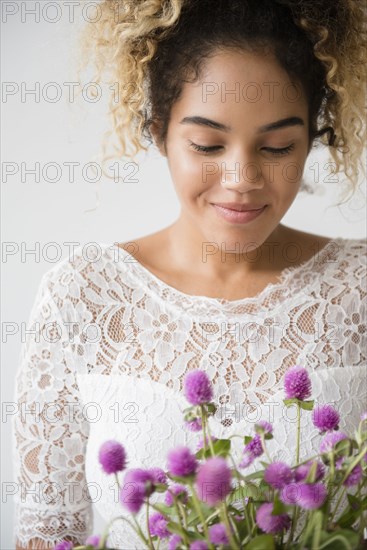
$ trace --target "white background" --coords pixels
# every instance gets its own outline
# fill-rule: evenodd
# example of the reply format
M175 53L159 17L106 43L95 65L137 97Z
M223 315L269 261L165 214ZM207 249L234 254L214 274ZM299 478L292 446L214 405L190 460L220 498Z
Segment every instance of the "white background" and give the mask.
M63 83L78 81L75 71L76 41L79 26L83 23L81 7L75 1L75 22L63 2L22 2L2 2L2 163L15 162L19 169L17 174L2 179L2 323L14 323L18 326L27 321L41 276L58 261L68 255L68 248L62 243L121 242L147 235L171 224L179 215L179 204L174 191L165 159L154 149L138 156L140 164L136 175L137 183L117 183L102 178L98 186L100 206L95 210L97 185L83 180L82 167L94 159L99 150L103 132L108 126L103 98L97 105L82 100L68 101L68 89ZM300 194L282 221L287 226L330 237L366 238L366 189L364 181L354 199L340 208L332 207L337 201L336 185L320 182L317 195ZM18 366L21 338L18 332L2 339L1 393L3 403L13 400L15 374ZM30 170L37 161L41 167L50 162L56 162L63 168L60 181L53 183L42 179L36 184L34 176L28 174L22 183L21 165ZM10 420L2 418L2 484L13 480ZM1 546L2 550L14 548L13 533L13 500L9 497L2 500ZM305 171L305 179L312 182L313 172L307 168L318 161L321 167L329 160L325 149L311 152ZM50 82L57 82L62 92L61 100L51 103L52 90L45 86ZM34 89L38 82L42 93L38 101L31 93L22 98L21 89ZM65 162L78 162L74 182L70 182ZM19 91L10 96L4 95L4 86L9 83L19 87ZM96 511L94 532L99 532L104 525ZM55 242L62 256L55 257L57 248L47 246ZM55 4L59 9L60 21L51 23L57 15ZM18 10L15 14L6 16L8 10ZM41 15L37 22L32 10ZM56 173L50 170L48 179ZM13 254L4 254L12 248Z

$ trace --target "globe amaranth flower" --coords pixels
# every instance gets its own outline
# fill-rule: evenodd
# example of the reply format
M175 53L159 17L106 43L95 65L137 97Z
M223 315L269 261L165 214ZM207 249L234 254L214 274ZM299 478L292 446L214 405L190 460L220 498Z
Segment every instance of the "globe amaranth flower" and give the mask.
M284 529L288 529L290 525L290 517L286 514L272 515L273 503L263 503L258 509L256 513L256 523L264 532L273 534L281 532Z
M294 478L296 482L302 481L306 479L312 467L313 461L310 461L301 465L296 468L294 474ZM325 468L323 464L318 461L315 463L317 464L316 469L316 473L314 481L319 481L324 476L325 472Z
M204 371L198 370L188 372L184 379L184 393L187 400L193 405L200 405L211 401L213 397L213 390L209 379L207 375Z
M213 506L225 499L225 498L231 490L231 471L225 459L221 457L213 457L208 459L205 463L200 464L196 479L196 486L199 497L201 501L206 502L209 506Z
M208 546L206 542L204 541L194 541L190 546L190 550L208 550Z
M256 432L258 427L262 429L260 430L263 430L264 434L272 434L273 430L273 428L272 424L266 421L260 421L255 424L255 430Z
M133 483L133 490L131 490L131 482L127 483L124 483L120 490L119 496L119 500L123 507L125 507L130 513L134 514L138 513L144 503L146 495L145 483L141 482L137 482Z
M345 433L341 432L328 432L324 437L320 444L320 452L323 453L327 453L332 451L335 446L338 442L348 438L348 437Z
M264 475L264 480L275 489L279 489L293 481L293 473L290 467L286 464L282 462L274 462L269 465L266 469Z
M311 387L311 382L307 371L304 367L296 366L287 370L285 374L284 381L284 387L287 400L288 399L296 398L303 401L310 397L312 388Z
M96 549L99 545L101 537L98 535L91 535L86 539L85 544L86 545L94 546Z
M346 487L351 487L359 484L363 474L363 472L362 468L360 464L357 464L352 470L350 474L348 476L343 483Z
M239 466L242 467L246 467L252 463L256 457L261 456L264 452L260 435L256 434L249 443L245 445L243 452L243 458Z
M152 471L139 468L135 469L131 469L126 472L124 480L125 485L126 484L136 483L140 483L144 484L146 496L150 496L154 490L154 484L155 480L154 473L150 472ZM147 486L147 481L149 483ZM130 488L131 491L131 485Z
M149 530L152 536L157 536L161 538L167 538L171 536L171 532L167 528L168 521L161 513L157 512L152 514L149 518Z
M167 483L167 478L166 474L161 468L157 467L152 467L147 470L152 476L155 483L159 483L163 484Z
M168 550L177 550L177 549L181 543L182 545L182 540L180 536L176 534L169 539Z
M198 451L203 448L204 444L204 438L201 438L198 443L197 446L197 451ZM209 438L206 434L205 439L206 447L210 446L209 445ZM217 439L217 437L213 436L211 438L213 444Z
M126 453L124 447L118 442L114 440L109 440L104 442L101 446L99 450L98 458L104 472L108 474L116 473L125 469L126 463Z
M72 543L69 541L60 541L54 548L54 550L72 550L73 548L73 543Z
M340 426L338 426L340 419L339 413L330 405L322 405L315 408L312 413L312 420L315 427L318 428L321 433L327 431L338 430Z
M280 500L286 504L296 505L302 508L309 510L318 508L323 505L324 502L327 495L327 489L323 483L311 483L295 482L297 483L292 483L283 487L280 492Z
M173 475L183 477L188 476L192 474L196 471L198 464L196 457L194 456L189 448L184 446L182 446L170 450L167 457L168 467L169 472Z
M224 524L223 523L219 523L212 525L209 529L209 541L215 544L228 544L229 540L226 532L226 528Z
M184 427L190 431L193 432L197 432L202 430L202 422L201 418L197 417L199 418L194 418L193 420L187 421L184 422Z
M154 490L154 478L151 472L147 470L137 468L129 470L126 472L123 485L120 490L119 499L121 504L130 512L134 514L138 512L143 505L145 497L150 496ZM150 481L150 484L146 483Z
M165 496L164 503L168 506L173 506L174 502L174 500L173 495L178 496L176 497L180 496L180 501L181 501L185 504L186 504L188 500L188 496L186 487L183 485L179 484L175 484L168 488L167 493L166 491Z

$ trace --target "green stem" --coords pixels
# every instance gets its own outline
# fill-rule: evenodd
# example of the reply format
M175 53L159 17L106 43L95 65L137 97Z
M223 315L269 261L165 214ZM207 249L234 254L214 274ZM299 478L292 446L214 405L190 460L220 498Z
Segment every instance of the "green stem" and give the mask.
M341 493L335 506L334 512L333 512L331 517L330 519L330 523L332 522L336 514L338 508L343 497L345 493L347 488L345 486L341 492Z
M265 454L271 464L272 460L266 448L265 442L265 438L263 433L260 434L262 446L265 453Z
M228 513L225 501L224 500L221 504L221 510L222 520L224 523L226 527L227 533L231 547L231 549L236 550L240 548L237 544L233 537L231 526L229 522L228 515Z
M209 445L212 456L215 456L212 440L210 432L208 419L204 411L204 406L200 404L201 412L201 416L202 422L204 429L204 443L205 441L205 434L207 430Z
M148 536L149 543L149 547L153 550L154 550L154 545L152 541L151 536L149 525L149 496L147 500L146 517L146 524Z
M185 544L190 545L190 542L185 531L186 525L185 528L182 528L181 521L181 516L178 501L178 497L177 499L176 495L172 495L173 497L174 506L178 517L178 522L181 533L182 538L185 543Z
M149 542L144 535L135 517L135 515L132 516L132 517L137 529L139 534L144 541L147 546L149 547Z
M203 436L203 443L204 453L206 453L206 424L204 418L203 409L203 405L200 405L200 412L202 424Z
M299 403L297 403L297 434L296 453L296 464L297 466L299 462L300 446L300 425L301 409Z
M192 492L192 497L195 508L198 514L202 524L206 539L208 539L206 541L209 545L210 550L214 550L213 546L210 541L209 539L209 535L208 528L205 521L200 504L193 485L192 481L188 481Z

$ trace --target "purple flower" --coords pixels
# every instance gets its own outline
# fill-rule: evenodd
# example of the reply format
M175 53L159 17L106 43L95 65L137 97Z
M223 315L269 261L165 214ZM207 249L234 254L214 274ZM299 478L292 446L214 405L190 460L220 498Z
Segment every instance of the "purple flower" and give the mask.
M343 485L350 487L356 485L358 485L362 477L363 473L363 472L362 468L360 464L357 464L352 470L351 472L344 482Z
M284 529L288 529L290 525L290 517L286 514L272 515L273 503L263 503L258 509L256 513L256 522L259 527L265 532L274 534L280 532Z
M272 434L273 430L273 428L272 424L266 421L259 421L259 422L255 424L255 430L256 432L256 428L259 427L263 430L265 434Z
M262 455L264 451L262 445L260 434L256 434L249 443L245 445L243 452L244 456L239 466L243 468L249 465L253 462L255 458Z
M213 506L223 500L231 490L231 472L224 458L220 457L214 457L207 459L206 463L200 464L196 480L196 485L199 497L203 502L207 502L209 506Z
M188 372L184 379L184 391L186 399L193 405L200 405L211 401L213 397L213 392L211 384L209 379L207 375L204 371L198 370Z
M307 371L305 368L298 366L294 366L285 372L284 383L286 398L289 399L296 398L303 401L310 397L312 388L311 387L311 382Z
M203 448L204 444L204 438L201 438L198 443L197 447L197 451ZM206 434L205 439L206 445L208 448L209 444L209 438ZM214 436L212 436L211 439L213 443L218 439Z
M204 541L194 541L190 546L190 550L208 550L208 547L206 542Z
M310 461L297 467L295 471L295 481L297 482L302 481L306 479L313 463L313 461ZM325 471L323 464L318 461L317 462L315 481L319 481L324 475Z
M131 469L126 472L124 480L124 484L130 484L142 483L145 487L145 492L146 496L150 496L154 490L154 477L153 473L149 470L145 470L140 468ZM150 482L150 486L146 486L146 482ZM130 488L131 491L131 484Z
M142 482L125 482L120 490L119 497L120 502L129 512L134 514L138 513L142 506L146 495L145 484Z
M93 546L97 548L100 542L101 537L97 535L91 535L86 539L85 544Z
M209 541L215 544L228 544L229 542L228 537L226 533L226 529L224 524L223 523L219 523L215 524L209 528Z
M168 489L165 495L165 499L164 501L167 506L173 506L174 502L173 495L177 496L181 495L180 501L181 499L184 504L188 502L188 496L186 488L184 485L176 484L168 488Z
M99 450L98 458L104 472L108 474L116 473L125 469L126 461L126 455L124 447L118 442L114 440L109 440L104 442L101 446Z
M193 432L197 432L202 430L202 422L201 418L198 417L190 421L185 421L184 426L185 427L190 431Z
M290 467L286 464L282 462L274 462L267 467L264 474L264 480L274 488L279 489L293 481L293 473Z
M159 512L152 514L149 518L149 530L152 536L156 536L155 535L161 538L167 538L172 535L167 528L168 520L161 514Z
M198 464L196 458L188 447L183 446L175 448L169 451L167 459L168 463L168 469L170 473L176 476L184 477L195 473Z
M54 550L72 550L73 548L73 543L69 542L71 541L64 541L66 540L59 542L54 548Z
M166 484L167 482L167 478L166 474L161 468L157 467L152 467L154 468L149 468L147 471L151 474L153 478L153 482L156 483Z
M180 536L176 534L169 539L169 543L168 550L177 550L177 548L182 542L182 540Z
M360 419L362 421L363 421L367 420L367 411L365 411L365 412L361 414Z
M282 488L280 495L280 499L283 503L300 506L301 508L308 509L312 509L319 508L324 502L327 495L327 490L324 484L320 483L308 483L298 482L296 483L292 483Z
M338 430L340 426L338 426L340 419L338 412L330 405L323 405L316 407L313 411L312 415L313 425L317 428L322 432L334 430Z
M348 437L345 433L341 432L328 432L324 437L320 444L320 452L322 453L326 453L331 452L337 443L342 440L347 439L348 439Z

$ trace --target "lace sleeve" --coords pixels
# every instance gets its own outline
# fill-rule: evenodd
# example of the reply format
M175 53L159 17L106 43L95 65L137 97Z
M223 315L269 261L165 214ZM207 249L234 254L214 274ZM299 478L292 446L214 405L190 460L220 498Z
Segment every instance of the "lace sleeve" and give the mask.
M90 426L81 413L78 387L75 375L75 361L70 342L68 326L63 321L59 310L47 284L49 271L41 280L21 346L19 366L16 376L15 395L16 413L12 418L14 477L17 489L15 497L15 522L14 535L18 545L26 547L33 538L44 547L45 543L54 545L65 537L81 545L91 533L93 524L92 505L85 479L85 454Z

